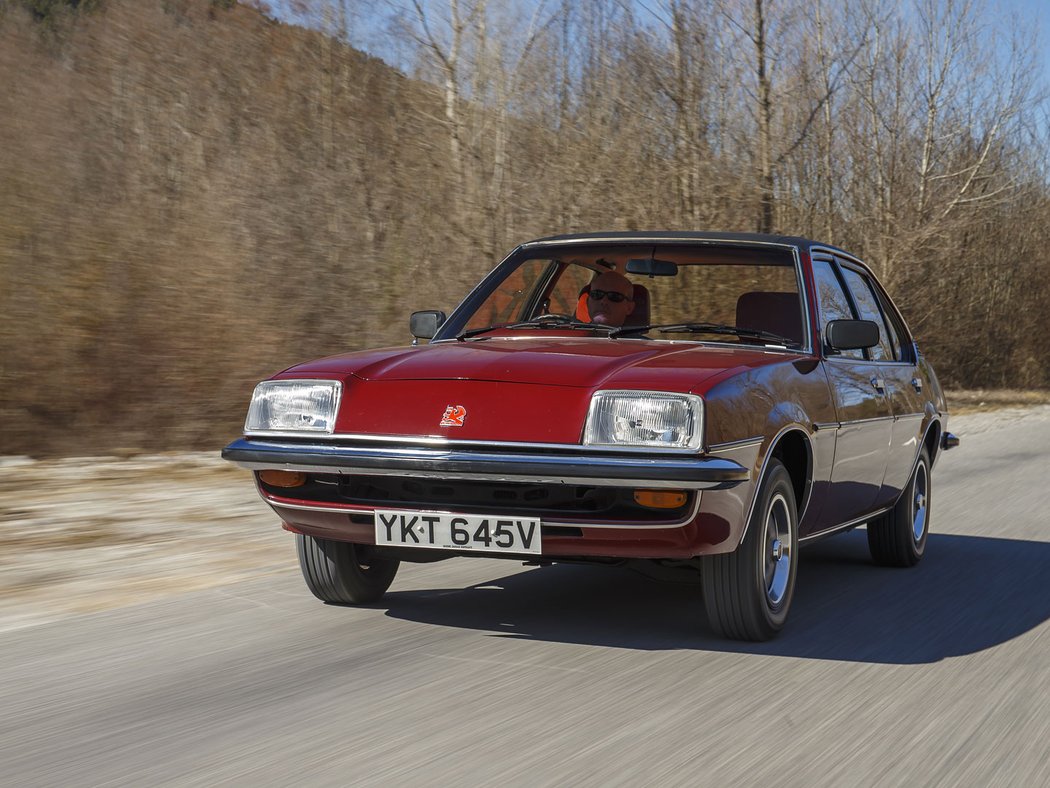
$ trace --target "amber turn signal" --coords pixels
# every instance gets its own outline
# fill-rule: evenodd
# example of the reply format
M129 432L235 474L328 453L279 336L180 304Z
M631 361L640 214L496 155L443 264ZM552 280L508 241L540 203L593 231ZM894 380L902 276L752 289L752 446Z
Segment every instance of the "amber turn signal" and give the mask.
M306 481L306 477L304 473L278 470L264 470L259 473L259 477L262 482L273 487L289 488L303 486Z
M686 502L687 497L685 491L673 490L634 490L634 501L642 506L658 509L672 509L682 507Z

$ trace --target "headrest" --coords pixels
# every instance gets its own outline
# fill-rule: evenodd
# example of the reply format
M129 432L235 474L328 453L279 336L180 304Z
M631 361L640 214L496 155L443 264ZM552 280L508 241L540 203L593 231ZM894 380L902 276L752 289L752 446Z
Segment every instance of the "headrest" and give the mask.
M802 325L799 294L790 292L769 292L753 291L741 295L737 301L736 314L736 325L740 327L766 331L789 338L798 343L802 344Z
M647 325L650 321L650 297L648 289L644 286L639 284L634 284L632 297L634 304L634 311L625 319L624 326L632 326ZM588 296L591 288L589 283L581 289L577 304L576 315L577 319L586 322L590 322L590 316L587 307Z

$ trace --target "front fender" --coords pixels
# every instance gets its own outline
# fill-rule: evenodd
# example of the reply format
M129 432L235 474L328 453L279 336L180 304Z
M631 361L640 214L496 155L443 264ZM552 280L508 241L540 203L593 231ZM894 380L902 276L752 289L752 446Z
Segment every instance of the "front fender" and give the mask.
M785 462L795 484L798 511L800 523L808 505L813 480L814 458L812 423L807 420L804 412L798 406L782 408L782 415L790 414L801 418L784 421L773 420L773 412L766 433L772 436L761 445L757 459L757 467L753 469L748 501L738 544L746 537L748 526L755 506L762 481L765 477L770 460L776 455L783 441L797 438L801 442L802 456L796 458L797 448L785 453Z

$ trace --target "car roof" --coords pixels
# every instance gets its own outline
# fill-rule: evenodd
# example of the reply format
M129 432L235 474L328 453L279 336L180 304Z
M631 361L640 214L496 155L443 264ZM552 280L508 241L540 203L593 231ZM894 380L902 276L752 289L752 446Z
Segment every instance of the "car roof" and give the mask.
M818 246L852 257L849 253L831 245L798 236L771 234L704 231L664 231L625 231L566 234L545 237L526 242L521 246L590 242L623 242L670 241L697 242L706 241L786 245L807 248Z

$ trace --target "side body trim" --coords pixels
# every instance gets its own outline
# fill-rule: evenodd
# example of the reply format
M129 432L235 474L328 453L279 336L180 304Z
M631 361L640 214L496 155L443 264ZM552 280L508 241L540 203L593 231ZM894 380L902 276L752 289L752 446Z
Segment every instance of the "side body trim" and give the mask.
M845 523L839 524L815 533L799 538L800 543L814 541L824 537L833 535L837 533L867 522L875 518L880 516L894 507L890 506L872 512L868 514Z
M839 424L840 427L852 426L853 425L873 423L887 421L895 421L898 417L891 415L887 416L882 416L844 421Z
M755 437L721 443L710 446L707 453L711 454L729 452L735 450L755 445L759 445L765 440L761 435Z

